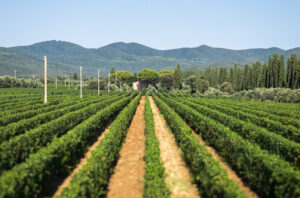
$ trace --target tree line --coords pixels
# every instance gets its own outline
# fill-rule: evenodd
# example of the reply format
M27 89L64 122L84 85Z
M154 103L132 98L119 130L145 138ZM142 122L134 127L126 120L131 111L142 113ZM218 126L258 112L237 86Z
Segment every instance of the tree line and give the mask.
M210 86L217 87L221 85L225 82L228 82L232 84L232 88L236 91L247 90L256 88L260 87L269 88L273 87L274 88L280 87L287 88L296 89L300 88L300 59L298 59L296 53L293 54L288 58L286 66L285 64L284 55L280 55L280 58L276 53L271 57L269 57L269 60L263 64L259 61L251 65L246 64L244 68L239 67L235 65L227 70L227 68L220 67L212 68L207 68L202 72L200 72L200 76L209 82Z
M268 62L262 64L259 60L251 65L246 64L243 68L235 64L234 66L228 69L224 67L207 68L203 70L181 70L179 63L175 70L162 70L158 72L150 69L144 69L135 74L127 71L116 71L114 67L111 68L110 73L110 82L112 86L121 88L123 85L132 86L132 82L139 81L141 89L146 88L150 85L163 91L189 89L191 93L199 92L203 93L210 87L214 87L231 94L238 91L249 90L260 87L263 88L275 88L280 87L285 88L296 89L300 89L300 60L294 52L285 62L284 55L275 54L269 58ZM17 79L5 78L0 80L0 87L31 87L31 85L27 84L23 81L17 82ZM92 77L88 77L88 82L90 88L97 88L97 80ZM103 89L107 89L108 83L108 77L101 77L100 87ZM60 82L64 82L67 80L66 76L58 76L57 79ZM76 72L69 78L77 81L79 78ZM53 77L48 79L54 84L55 80ZM39 82L43 83L42 76Z
M5 77L0 77L0 88L11 88L15 87L22 88L36 88L40 86L39 82L38 82L31 80L19 79L13 77L7 76L3 76Z
M190 89L191 94L197 92L204 93L210 87L214 87L231 94L238 91L255 89L256 88L276 88L278 87L296 89L300 88L300 60L295 53L290 56L286 62L283 55L278 56L275 52L274 56L269 57L269 61L262 64L259 60L251 65L246 64L243 68L235 64L234 66L228 69L224 67L207 68L203 70L181 70L179 63L175 70L165 70L157 71L150 69L144 69L135 74L133 74L127 71L116 71L113 66L110 71L111 83L121 88L122 83L132 86L132 82L139 81L141 89L146 88L150 85L154 86L154 87L163 91L168 91L172 89L178 90L185 89ZM101 84L105 87L107 87L107 78L104 78ZM72 78L77 80L77 74L75 73Z

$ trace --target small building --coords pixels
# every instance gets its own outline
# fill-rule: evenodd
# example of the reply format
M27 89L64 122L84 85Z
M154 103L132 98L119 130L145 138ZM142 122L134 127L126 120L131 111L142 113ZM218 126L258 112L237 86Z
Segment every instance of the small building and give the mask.
M133 90L138 91L139 91L139 86L140 88L139 83L139 81L135 82L133 82Z

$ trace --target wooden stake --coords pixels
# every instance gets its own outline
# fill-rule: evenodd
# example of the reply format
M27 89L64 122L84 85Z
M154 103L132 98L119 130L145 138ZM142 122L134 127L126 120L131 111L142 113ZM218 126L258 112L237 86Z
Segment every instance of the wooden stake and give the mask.
M100 76L100 69L98 69L98 95L100 95L100 78L99 80Z
M80 66L80 98L82 98L82 66Z
M70 91L70 78L68 77L69 89Z
M44 81L45 79L44 84L44 103L47 103L47 56L44 56Z
M108 75L108 93L110 90L110 72Z

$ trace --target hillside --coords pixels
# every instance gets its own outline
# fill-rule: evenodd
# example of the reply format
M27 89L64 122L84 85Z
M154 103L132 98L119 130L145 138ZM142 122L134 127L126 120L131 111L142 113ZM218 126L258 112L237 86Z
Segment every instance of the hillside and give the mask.
M14 75L14 71L16 70L17 72L17 76L20 77L30 77L34 74L36 76L41 76L43 73L43 62L42 57L35 57L25 54L23 54L8 48L0 48L0 76L7 75ZM48 64L48 70L51 75L60 75L69 70L69 65L66 65L55 62L50 61Z
M27 46L21 46L9 48L0 48L0 75L12 75L15 68L18 73L24 76L30 76L33 74L39 75L42 71L42 56L47 54L49 65L49 75L59 75L70 74L78 71L80 65L84 66L84 75L96 75L95 71L100 67L103 75L108 73L110 67L114 66L118 70L127 70L135 73L145 67L157 70L168 69L174 69L177 63L181 64L183 69L194 68L204 68L210 66L232 66L235 62L241 66L247 63L250 64L256 61L267 61L269 56L275 53L284 54L286 59L293 51L300 55L300 48L296 48L288 50L283 50L279 48L257 49L237 50L233 50L222 48L216 48L205 45L193 48L183 48L167 50L158 50L136 43L126 43L120 42L114 43L95 49L89 49L73 43L62 41L46 41Z

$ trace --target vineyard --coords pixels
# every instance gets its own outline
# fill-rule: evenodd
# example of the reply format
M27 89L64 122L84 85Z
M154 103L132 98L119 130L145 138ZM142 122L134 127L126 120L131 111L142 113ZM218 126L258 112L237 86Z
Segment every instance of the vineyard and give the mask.
M271 103L245 100L203 97L190 94L176 94L148 92L125 92L119 91L111 92L103 91L85 90L82 99L78 95L78 90L57 89L49 88L48 95L48 103L44 104L42 89L36 88L4 88L0 90L0 197L155 197L300 197L300 105L288 103Z

